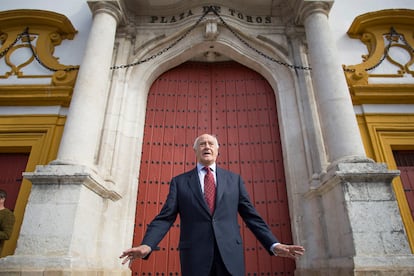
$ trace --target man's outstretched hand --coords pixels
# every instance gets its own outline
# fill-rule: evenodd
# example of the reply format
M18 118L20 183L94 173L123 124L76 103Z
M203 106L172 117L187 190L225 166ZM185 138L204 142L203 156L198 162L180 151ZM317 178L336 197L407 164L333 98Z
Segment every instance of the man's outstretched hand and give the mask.
M124 258L122 262L122 266L123 265L128 262L129 262L128 266L131 267L133 261L138 258L145 258L151 251L151 247L150 247L146 245L141 245L137 247L133 247L124 251L119 258Z
M292 258L292 259L296 259L304 254L305 250L304 247L297 245L291 245L280 244L276 245L274 249L273 249L275 254L278 256Z
M138 258L144 258L151 253L151 247L144 245L139 245L141 246L131 248L124 251L119 258L123 258L122 265L129 262L128 266L131 267L133 261ZM305 250L303 246L295 245L277 244L273 250L276 255L282 257L286 257L296 259L304 254Z

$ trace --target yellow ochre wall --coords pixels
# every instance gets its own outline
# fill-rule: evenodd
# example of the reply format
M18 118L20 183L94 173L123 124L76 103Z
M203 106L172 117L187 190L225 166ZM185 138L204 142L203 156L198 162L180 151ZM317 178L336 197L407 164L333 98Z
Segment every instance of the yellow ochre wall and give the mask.
M59 63L59 58L54 56L54 49L65 39L72 40L77 32L68 18L64 15L49 11L21 9L23 10L0 11L0 57L5 60L6 72L0 75L0 80L6 80L13 76L20 80L27 80L46 79L50 83L42 84L12 84L5 82L0 84L0 108L13 106L24 111L25 115L7 115L7 110L0 115L0 152L6 153L19 152L30 153L25 172L33 172L37 165L44 165L55 159L56 157L66 118L65 115L46 113L41 115L42 106L57 106L61 109L69 106L79 66L69 66ZM0 256L6 256L14 253L31 189L31 182L23 179L14 210L16 220L11 239L6 242ZM14 58L14 54L24 47L29 50L31 46L35 49L36 57L32 55L29 59L23 60ZM49 68L38 73L27 73L26 67L38 62L38 60L42 62L43 66ZM36 114L30 114L30 108L24 107L38 107Z
M357 117L367 156L381 163L387 163L389 169L397 169L393 154L393 150L414 150L414 114L368 114L364 115L358 115ZM414 251L414 224L406 197L403 188L400 177L396 177L393 182L393 186L407 234L412 251Z
M0 152L10 153L11 152L21 152L30 153L27 165L25 171L34 171L36 165L46 164L55 159L62 134L66 117L58 115L29 115L27 116L0 116ZM24 178L18 196L14 212L16 220L12 235L10 240L6 241L1 256L12 255L15 249L26 206L29 196L31 188L31 182Z

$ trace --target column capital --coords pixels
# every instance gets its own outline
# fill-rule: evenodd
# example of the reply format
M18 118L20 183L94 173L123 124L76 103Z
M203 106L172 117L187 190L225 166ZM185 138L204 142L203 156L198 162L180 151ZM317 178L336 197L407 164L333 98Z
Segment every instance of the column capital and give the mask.
M296 23L302 25L309 16L314 13L321 13L326 15L327 16L333 4L334 0L302 0L297 11L296 19Z
M126 22L123 9L122 1L118 0L88 0L87 2L91 11L92 11L93 15L94 16L100 13L104 13L112 15L116 20L118 25Z

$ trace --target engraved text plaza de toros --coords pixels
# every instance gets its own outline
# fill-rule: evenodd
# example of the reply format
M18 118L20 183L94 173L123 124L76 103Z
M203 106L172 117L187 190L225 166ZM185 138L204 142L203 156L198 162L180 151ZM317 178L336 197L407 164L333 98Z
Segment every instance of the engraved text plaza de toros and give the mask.
M225 11L227 11L228 15L247 22L247 23L266 24L271 23L271 16L256 16L246 15L231 8L229 8ZM167 16L154 16L156 15L150 17L150 23L175 23L182 20L186 18L194 15L192 10L188 10L177 15ZM219 15L223 12L220 6L214 6L212 7ZM209 10L211 6L205 6L201 8L203 9L203 13Z

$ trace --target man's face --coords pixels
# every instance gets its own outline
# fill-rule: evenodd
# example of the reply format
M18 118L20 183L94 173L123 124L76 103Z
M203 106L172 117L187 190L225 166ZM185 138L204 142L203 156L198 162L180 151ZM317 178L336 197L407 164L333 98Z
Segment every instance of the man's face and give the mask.
M210 135L206 134L204 134L199 137L195 150L196 157L198 162L205 166L208 166L212 164L216 161L218 154L218 147L216 139Z

